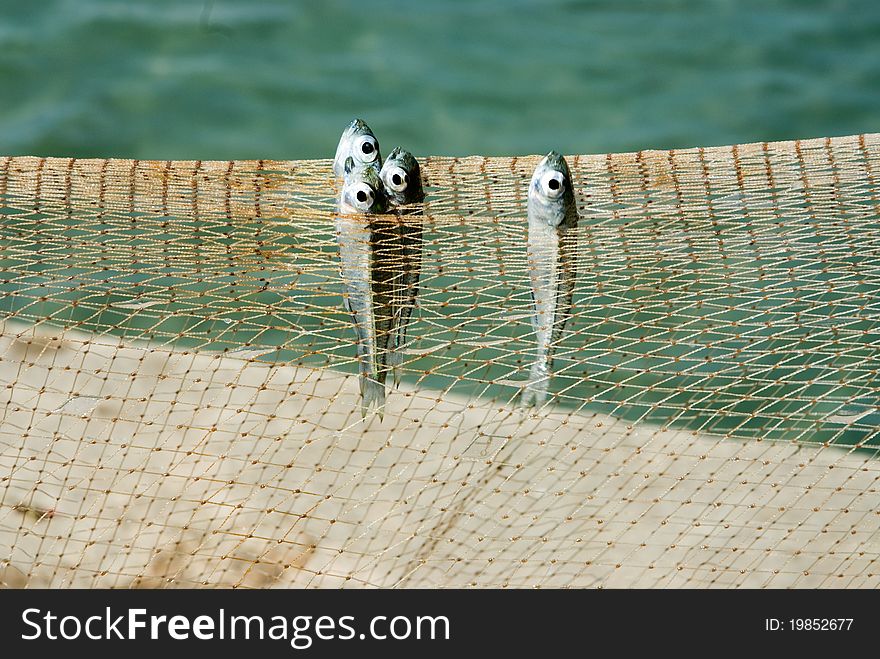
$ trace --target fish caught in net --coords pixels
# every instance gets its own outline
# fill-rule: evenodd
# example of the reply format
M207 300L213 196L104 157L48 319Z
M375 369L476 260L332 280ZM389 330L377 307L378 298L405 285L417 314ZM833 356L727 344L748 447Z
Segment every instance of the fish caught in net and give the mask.
M337 188L330 161L150 161L9 157L0 160L0 587L240 587L879 586L880 578L878 424L880 420L880 135L863 136L624 154L568 156L578 213L569 255L576 271L569 318L553 344L553 367L543 404L525 408L520 402L536 357L527 213L527 186L540 158L421 158L425 197L416 215L387 215L391 261L418 262L417 292L382 412L361 413L356 339L344 294L336 227ZM392 247L407 230L418 251Z

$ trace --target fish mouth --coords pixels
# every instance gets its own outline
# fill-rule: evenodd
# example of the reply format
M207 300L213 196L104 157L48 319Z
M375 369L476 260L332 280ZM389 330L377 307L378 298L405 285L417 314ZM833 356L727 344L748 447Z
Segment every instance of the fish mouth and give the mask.
M391 151L386 159L386 162L394 163L408 170L408 165L413 158L413 157L409 152L398 146Z
M544 158L545 164L556 169L561 169L565 167L565 160L563 156L558 152L552 149Z
M412 176L419 168L419 164L416 158L408 151L398 146L393 149L385 160L385 164L393 164L399 166Z
M363 170L362 177L362 181L373 189L374 193L376 193L381 189L382 183L381 178L375 168L376 167L368 167Z
M359 118L354 118L349 124L346 131L352 134L359 133L372 133L372 132L366 122Z
M567 179L571 179L570 170L567 162L564 157L558 152L553 150L546 155L539 166L539 169L552 170L560 173Z

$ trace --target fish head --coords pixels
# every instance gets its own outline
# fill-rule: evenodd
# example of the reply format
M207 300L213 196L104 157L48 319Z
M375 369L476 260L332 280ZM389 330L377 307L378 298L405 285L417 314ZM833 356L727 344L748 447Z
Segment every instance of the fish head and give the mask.
M338 145L333 167L335 175L340 178L344 175L344 165L347 158L351 157L358 167L378 166L380 159L379 144L370 127L361 119L354 119L343 132Z
M415 157L409 152L397 146L389 155L382 166L380 177L391 201L396 205L402 205L421 202L424 196L419 164Z
M564 157L555 151L550 151L540 162L536 168L532 177L531 188L535 193L548 200L554 200L564 198L566 191L572 191L570 170Z
M341 209L357 213L381 213L385 211L386 201L385 192L378 174L374 168L358 168L352 157L347 157L344 166L345 181L341 193Z
M529 212L530 217L555 227L561 223L574 207L574 194L570 170L564 157L556 151L551 151L539 163L534 171L528 190Z

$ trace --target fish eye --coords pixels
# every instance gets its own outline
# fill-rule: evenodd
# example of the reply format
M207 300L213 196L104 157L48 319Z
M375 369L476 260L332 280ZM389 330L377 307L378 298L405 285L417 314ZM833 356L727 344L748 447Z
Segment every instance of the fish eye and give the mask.
M546 173L541 180L541 190L547 197L555 198L559 197L563 191L565 183L563 173L556 171L552 171Z
M407 189L409 181L409 177L405 170L398 166L394 166L385 173L384 180L386 186L395 192L402 192Z
M371 162L377 159L378 153L378 142L371 136L365 135L360 137L355 145L355 149L354 150L357 158L364 162Z
M375 196L373 189L367 183L358 183L353 186L351 193L352 204L360 210L367 210L373 203Z

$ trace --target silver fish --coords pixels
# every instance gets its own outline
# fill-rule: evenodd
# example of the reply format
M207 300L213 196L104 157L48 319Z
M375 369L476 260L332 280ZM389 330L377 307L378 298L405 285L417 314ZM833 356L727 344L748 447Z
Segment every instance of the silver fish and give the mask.
M369 126L362 119L354 119L343 132L339 141L333 164L333 171L336 178L341 180L345 178L345 165L348 158L352 158L354 170L369 167L375 168L378 174L381 161L378 141Z
M522 395L522 405L527 406L541 405L546 400L553 364L553 349L562 337L565 326L571 316L576 272L576 229L578 218L570 171L565 159L555 151L551 151L536 167L528 189L528 256L533 312L532 322L537 341L536 358L531 368L529 381Z
M345 179L338 200L338 216L335 223L340 253L341 273L345 294L345 305L353 320L357 339L362 417L375 405L382 419L385 400L387 368L387 351L392 325L392 297L394 270L381 257L375 246L383 240L383 226L388 222L374 216L385 212L387 208L386 195L376 169L372 167L359 168L349 156L345 161L343 172Z
M399 385L401 375L400 368L403 358L402 351L406 345L407 333L418 295L421 264L423 224L422 209L418 205L424 201L425 195L422 183L419 163L410 152L397 147L389 155L382 167L380 175L388 195L390 205L398 217L398 239L396 252L393 256L399 264L398 284L395 288L395 299L394 320L388 355L388 364L392 370L395 387Z

